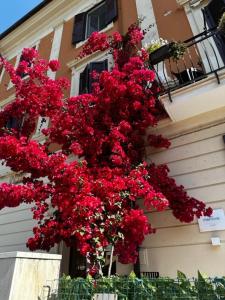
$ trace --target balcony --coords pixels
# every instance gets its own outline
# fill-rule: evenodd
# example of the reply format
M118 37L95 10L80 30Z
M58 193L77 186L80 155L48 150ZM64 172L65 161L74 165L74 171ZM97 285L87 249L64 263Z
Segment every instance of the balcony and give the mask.
M160 98L168 114L173 121L180 121L186 119L208 112L225 107L225 102L224 98L225 92L225 37L215 28L211 29L207 29L201 33L183 42L186 46L186 50L185 54L181 59L175 60L167 56L168 57L155 64L152 63L152 67L156 73L157 79L161 90L160 94Z

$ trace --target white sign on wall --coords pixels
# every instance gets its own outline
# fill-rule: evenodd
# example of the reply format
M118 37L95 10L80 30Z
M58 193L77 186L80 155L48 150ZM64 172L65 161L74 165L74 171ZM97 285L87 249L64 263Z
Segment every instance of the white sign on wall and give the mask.
M210 217L204 216L198 219L199 226L200 232L215 231L221 230L225 230L225 217L224 210L222 209L214 209L212 214Z

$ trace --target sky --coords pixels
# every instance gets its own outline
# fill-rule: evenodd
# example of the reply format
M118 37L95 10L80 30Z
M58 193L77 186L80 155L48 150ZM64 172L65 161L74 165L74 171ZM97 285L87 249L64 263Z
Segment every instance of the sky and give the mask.
M1 2L0 15L0 33L4 32L7 29L18 20L22 17L28 12L40 3L43 1L41 0L2 0Z

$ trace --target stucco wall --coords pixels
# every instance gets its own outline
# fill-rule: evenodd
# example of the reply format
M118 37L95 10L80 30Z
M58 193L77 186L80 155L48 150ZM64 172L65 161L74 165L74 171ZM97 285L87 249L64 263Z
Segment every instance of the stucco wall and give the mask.
M157 229L157 233L146 238L142 246L147 256L146 262L142 266L142 271L158 271L161 275L176 276L176 270L184 271L189 276L197 276L197 270L207 273L210 276L223 276L225 273L225 231L210 232L200 233L197 220L189 224L181 223L174 218L169 210L168 211L159 213L155 212L147 214L151 223ZM170 175L176 179L177 183L184 185L189 194L199 199L204 201L213 208L221 208L225 209L225 147L222 137L225 132L225 123L212 126L189 133L183 134L178 137L171 139L172 144L170 149L166 151L156 152L148 155L156 164L167 163L171 171ZM211 245L211 237L218 236L221 240L221 246L216 247ZM164 134L168 133L165 127Z

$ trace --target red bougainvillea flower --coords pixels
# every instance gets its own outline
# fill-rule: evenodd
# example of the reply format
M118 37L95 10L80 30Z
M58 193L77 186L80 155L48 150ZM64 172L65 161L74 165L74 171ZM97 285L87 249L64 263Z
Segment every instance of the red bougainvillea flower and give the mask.
M51 80L46 74L48 70L57 71L60 64L55 60L48 62L40 59L35 49L23 49L23 60L16 69L1 57L0 62L9 74L16 90L15 101L5 107L0 113L0 158L12 171L24 175L20 185L1 183L0 188L0 208L17 206L23 203L33 203L32 213L38 223L33 230L34 235L26 243L31 250L43 249L47 250L63 240L68 246L76 247L82 254L87 256L91 266L90 273L96 273L103 260L106 247L114 244L115 252L122 263L132 263L136 261L138 249L146 235L154 232L147 218L139 207L141 200L147 209L161 211L169 207L176 218L183 222L190 222L196 217L211 214L212 210L200 201L188 196L182 186L177 186L174 180L168 176L168 166L147 165L143 160L146 146L169 148L170 143L167 139L152 134L145 138L147 129L152 126L156 126L163 112L157 98L159 90L154 73L146 64L147 56L146 52L137 50L143 37L143 33L137 25L131 25L125 37L115 32L110 38L104 33L93 33L84 46L80 58L96 51L109 51L113 56L115 65L112 70L94 74L95 80L91 94L85 94L65 99L64 91L69 85L66 79ZM31 139L38 117L49 117L51 126L41 131L47 138L44 145ZM9 129L7 125L11 117L21 120L15 128ZM52 144L59 146L60 151L52 153ZM24 72L28 75L24 81L21 77Z

